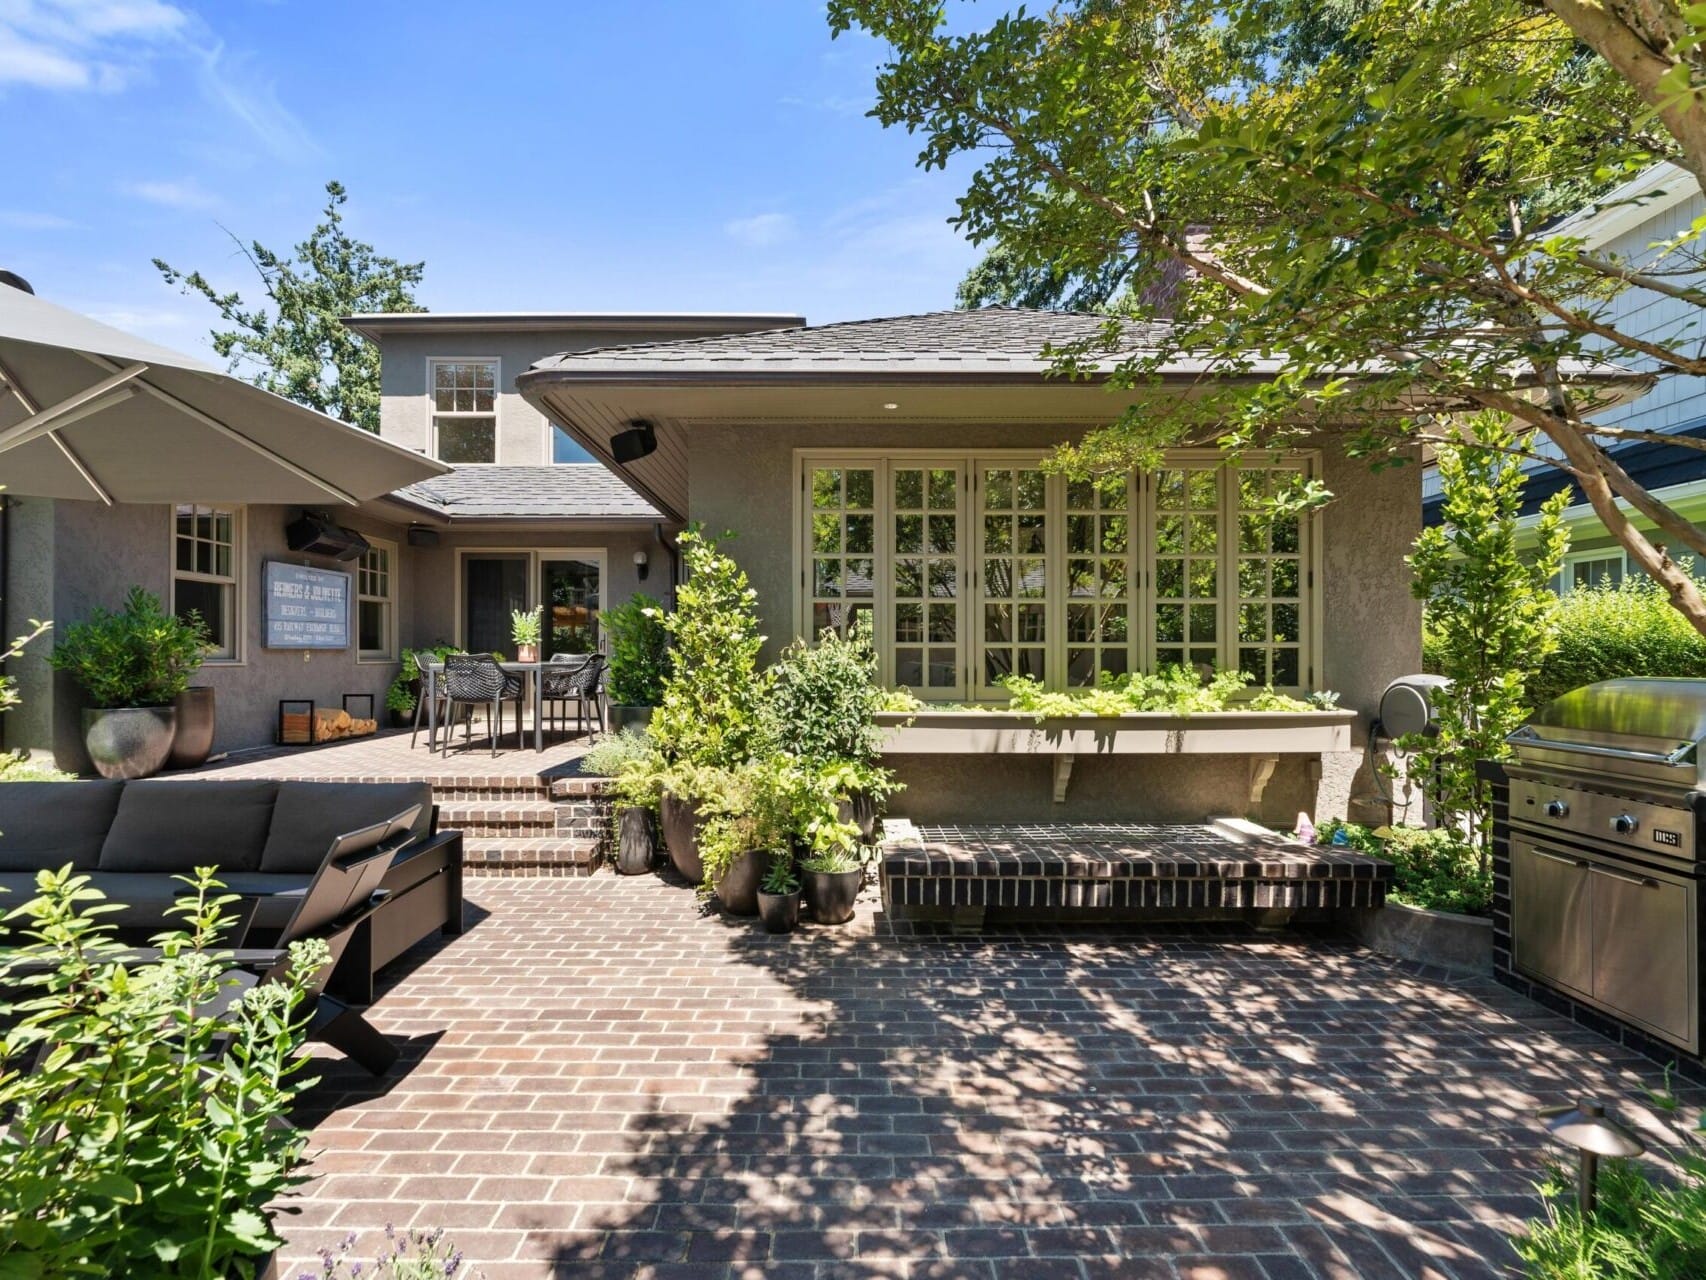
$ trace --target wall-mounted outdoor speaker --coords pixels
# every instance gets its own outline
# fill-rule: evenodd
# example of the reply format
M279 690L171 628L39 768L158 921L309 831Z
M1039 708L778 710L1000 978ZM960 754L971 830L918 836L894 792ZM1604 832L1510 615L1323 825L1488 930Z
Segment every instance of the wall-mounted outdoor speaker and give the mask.
M625 466L652 454L658 448L654 424L650 421L637 419L630 421L627 429L612 436L610 442L612 457L617 464Z
M323 514L304 511L299 519L290 523L286 528L287 547L290 551L347 561L357 559L370 549L370 545L362 535L355 531L336 524Z
M440 535L437 530L426 526L412 525L407 531L407 541L410 546L433 548L440 544Z

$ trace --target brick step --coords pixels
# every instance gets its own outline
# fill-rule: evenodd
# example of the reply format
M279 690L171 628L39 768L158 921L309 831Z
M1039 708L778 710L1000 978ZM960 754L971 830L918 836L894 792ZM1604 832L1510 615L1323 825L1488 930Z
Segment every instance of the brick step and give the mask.
M601 842L591 839L474 837L464 840L464 869L471 875L548 875L571 876L588 875L597 867Z
M488 805L504 803L549 801L551 794L549 780L532 775L483 777L460 775L421 779L433 785L435 801L442 805L457 803Z
M554 837L558 831L561 806L549 800L535 799L498 799L483 797L475 800L440 800L439 828L461 830L465 836L514 837Z

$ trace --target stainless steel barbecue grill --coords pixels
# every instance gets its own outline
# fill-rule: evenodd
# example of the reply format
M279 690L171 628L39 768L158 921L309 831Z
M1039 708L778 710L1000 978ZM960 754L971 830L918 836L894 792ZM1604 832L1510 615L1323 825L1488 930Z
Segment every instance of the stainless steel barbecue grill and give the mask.
M1512 962L1520 972L1669 1043L1698 1054L1701 1046L1700 917L1700 815L1706 812L1706 680L1629 678L1588 685L1556 698L1508 739L1515 755L1508 765Z

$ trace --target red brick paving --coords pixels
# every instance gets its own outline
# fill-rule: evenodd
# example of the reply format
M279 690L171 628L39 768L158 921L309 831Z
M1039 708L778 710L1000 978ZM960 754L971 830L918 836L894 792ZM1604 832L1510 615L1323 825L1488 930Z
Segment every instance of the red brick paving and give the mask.
M1329 938L1248 936L1227 930L1155 933L1017 931L975 939L889 936L867 900L854 924L770 940L751 923L701 915L692 892L653 878L472 880L473 927L461 938L428 945L373 1008L373 1021L408 1043L398 1075L379 1087L335 1060L313 1095L317 1176L286 1229L293 1261L354 1229L376 1247L382 1225L444 1226L488 1277L607 1277L1162 1277L1168 1280L1452 1280L1501 1275L1509 1259L1501 1234L1537 1208L1531 1185L1544 1153L1532 1112L1586 1091L1659 1133L1640 1090L1659 1081L1652 1065L1488 982L1441 983Z

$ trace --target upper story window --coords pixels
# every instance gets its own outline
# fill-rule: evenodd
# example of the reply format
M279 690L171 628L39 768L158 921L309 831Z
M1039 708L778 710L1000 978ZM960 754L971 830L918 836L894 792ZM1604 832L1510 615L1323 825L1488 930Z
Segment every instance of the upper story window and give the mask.
M395 586L394 577L395 549L392 544L374 540L357 565L357 622L359 658L365 660L388 660L395 657Z
M175 509L173 538L172 611L181 618L194 612L206 627L211 648L209 660L237 661L240 657L239 586L241 570L241 510L190 504L178 504Z
M487 464L496 463L497 385L499 370L497 360L443 359L431 361L432 427L433 454L441 461L452 464Z

